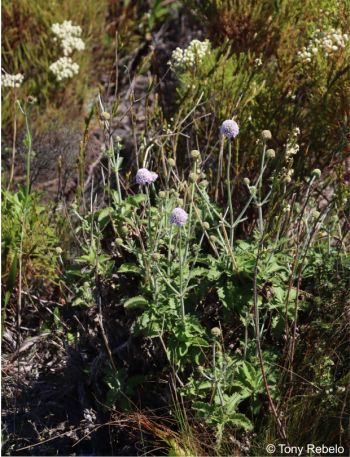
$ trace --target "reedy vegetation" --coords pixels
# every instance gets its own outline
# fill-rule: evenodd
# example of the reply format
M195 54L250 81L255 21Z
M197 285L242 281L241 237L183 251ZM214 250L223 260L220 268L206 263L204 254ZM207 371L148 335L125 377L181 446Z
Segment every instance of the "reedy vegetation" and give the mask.
M186 2L204 20L214 18L208 30L209 40L220 28L222 35L217 43L214 37L204 57L197 55L189 66L170 66L178 83L173 107L162 106L157 77L148 71L149 88L142 101L145 106L144 124L136 123L133 112L134 96L131 88L130 118L135 134L133 167L128 171L122 158L123 140L114 136L113 127L126 114L119 111L119 93L111 103L102 92L96 99L85 121L85 137L98 121L105 134L105 161L101 165L106 182L102 193L84 193L84 140L76 169L79 177L76 200L48 217L35 192L30 192L31 133L27 124L27 189L16 192L10 185L3 195L3 231L5 302L18 309L19 320L23 310L23 294L38 295L43 287L32 279L33 275L56 284L62 267L65 271L59 282L62 296L67 285L72 307L96 307L101 334L109 360L105 378L109 391L105 400L115 415L117 406L125 411L137 411L137 393L160 378L168 381L175 401L169 406L176 419L173 429L142 419L141 424L171 448L170 455L233 454L237 446L260 454L266 443L288 439L293 446L309 443L344 443L346 423L345 405L348 385L346 334L348 310L347 281L350 266L347 254L349 191L344 181L346 152L348 148L349 45L328 57L318 53L311 66L298 59L298 49L307 44L316 28L336 27L347 33L345 2L326 2L329 13L318 19L321 2L276 2L273 7L267 2L194 1ZM128 365L115 357L105 325L106 296L130 322L129 338L149 338L155 357L163 359L155 372L134 374L128 372ZM69 90L52 81L44 84L32 73L14 97L20 99L29 94L45 98L47 103L61 100L57 92ZM222 121L234 115L241 131L234 140L218 135ZM135 183L135 169L143 167L159 174L157 181L141 187ZM170 11L160 11L157 1L153 7L154 21L143 21L145 34L153 32ZM185 225L178 227L171 223L170 214L175 207L182 207L189 214ZM20 53L7 52L6 56L16 62L12 72L25 71L27 62ZM303 414L307 407L317 416L307 435L303 433ZM10 92L5 94L5 124L14 114ZM91 14L78 24L99 29L92 17L95 13L91 2ZM139 65L139 74L147 74L152 56L148 54ZM303 356L304 349L318 339L314 357ZM48 60L42 59L40 78L48 78ZM325 420L339 414L339 418L325 434ZM27 119L27 109L17 112L15 123ZM72 238L64 244L61 239L69 226ZM204 435L200 424L206 422L211 433ZM86 90L77 76L71 84ZM334 344L326 342L335 327ZM314 334L321 327L326 338ZM67 331L69 342L78 337ZM342 287L337 291L333 285L336 280ZM241 435L248 432L247 445Z

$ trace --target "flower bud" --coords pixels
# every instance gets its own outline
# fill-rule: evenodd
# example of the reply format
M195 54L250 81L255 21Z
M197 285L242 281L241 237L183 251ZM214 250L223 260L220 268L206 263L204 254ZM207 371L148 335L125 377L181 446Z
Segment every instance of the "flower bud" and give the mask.
M63 251L61 247L56 247L56 249L55 249L57 254L59 254L59 255L63 253Z
M189 177L191 182L196 182L198 180L199 176L195 173L190 173Z
M204 229L208 230L210 228L210 224L208 222L204 222L203 225Z
M169 158L168 161L168 163L170 167L174 167L176 164L175 160L171 158Z
M269 130L263 130L261 134L262 139L265 141L270 140L272 137L271 131Z
M184 200L182 198L178 198L177 200L177 204L180 206L183 206Z
M115 242L117 246L122 246L123 244L123 240L120 238L116 238Z
M160 191L159 194L158 194L161 199L167 198L166 197L166 192L164 191Z
M276 154L275 155L275 150L273 149L268 149L266 152L266 156L271 159L274 159Z
M158 252L156 252L152 254L152 259L155 261L159 261L161 257L161 254Z
M249 186L250 193L253 195L255 195L257 191L257 190L256 186L251 186L250 188Z
M207 180L202 180L199 184L200 187L202 188L206 188L208 185L209 184Z
M103 111L100 115L100 119L103 121L107 121L110 120L111 117L109 113L104 111L104 113Z
M220 328L216 327L213 327L211 330L211 334L213 337L217 337L216 338L221 336L221 332Z
M250 184L250 179L246 177L243 179L243 183L247 186L251 185Z
M191 157L196 160L197 159L200 157L200 152L197 150L192 150L191 153Z
M317 178L320 178L321 174L321 170L316 168L316 169L313 170L311 174L313 174L311 175Z
M127 225L123 225L122 227L122 231L124 234L128 234L129 233L129 229Z
M314 219L318 219L320 215L320 212L316 210L312 211L312 214L311 214Z

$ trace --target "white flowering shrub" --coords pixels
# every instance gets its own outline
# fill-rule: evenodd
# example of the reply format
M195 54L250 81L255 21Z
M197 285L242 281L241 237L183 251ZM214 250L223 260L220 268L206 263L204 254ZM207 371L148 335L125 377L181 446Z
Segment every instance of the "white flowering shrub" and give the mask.
M1 85L4 87L15 88L19 88L21 85L24 79L24 75L19 73L14 75L3 73L1 76Z
M347 33L343 33L340 29L331 28L327 31L324 31L318 28L315 32L311 37L307 46L302 48L297 54L299 60L304 63L311 63L314 57L318 55L321 55L327 58L345 48L349 40L349 37Z
M186 49L182 49L178 47L173 51L169 64L173 70L178 71L182 71L190 69L201 63L210 50L211 46L209 40L201 41L196 39L191 41L189 45Z
M64 79L71 78L79 73L79 65L73 61L70 57L62 57L50 65L50 69L52 73L56 76L57 81L61 81Z

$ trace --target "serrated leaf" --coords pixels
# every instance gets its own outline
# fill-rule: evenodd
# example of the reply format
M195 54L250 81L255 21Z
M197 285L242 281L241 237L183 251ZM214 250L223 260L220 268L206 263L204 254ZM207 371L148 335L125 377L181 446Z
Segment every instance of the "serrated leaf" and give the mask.
M249 431L253 429L253 426L250 420L243 414L239 413L234 414L228 418L228 422L232 424L234 426L240 428L242 428Z

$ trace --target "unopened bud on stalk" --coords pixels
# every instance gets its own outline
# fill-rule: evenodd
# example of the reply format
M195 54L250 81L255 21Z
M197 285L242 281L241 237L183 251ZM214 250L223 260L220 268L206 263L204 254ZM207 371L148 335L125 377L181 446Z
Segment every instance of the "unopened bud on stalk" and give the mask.
M124 225L122 227L122 231L124 234L128 234L129 232L128 226Z
M204 229L208 230L210 228L210 224L207 222L203 222L203 225Z
M320 212L316 210L315 209L312 213L312 217L315 219L318 219L320 215Z
M182 206L184 202L182 198L178 198L177 200L177 204L180 206Z
M265 141L272 139L272 135L270 130L263 130L261 134L262 139Z
M291 211L291 208L289 204L288 204L284 206L283 211L285 213L287 213Z
M212 235L209 237L212 242L215 243L217 240L217 238L213 235Z
M321 170L319 169L314 169L311 174L315 177L318 178L321 176Z
M271 159L274 159L276 154L275 155L275 150L273 149L268 149L266 152L266 156Z
M201 188L206 188L208 185L209 184L207 180L204 180L200 182L199 185Z
M168 161L168 163L170 167L174 167L176 164L175 160L171 158L169 158Z
M107 121L110 120L111 116L109 113L104 111L104 113L103 111L100 115L100 119L103 121Z
M190 173L189 177L191 182L195 182L197 181L199 177L197 173Z
M152 254L152 259L156 261L159 261L161 257L161 254L157 252L156 252Z
M123 244L123 240L120 238L116 238L115 242L117 246L122 246Z
M161 199L167 198L166 197L166 192L164 191L160 191L159 194L158 194Z
M250 186L249 189L251 194L254 195L256 194L257 190L256 186Z
M191 153L191 157L196 160L197 159L200 157L200 152L197 150L192 150Z
M221 336L221 332L220 328L216 327L213 327L211 330L211 334L213 337L217 337L216 338Z
M59 255L63 253L63 251L61 247L56 247L56 249L55 249L57 254L59 254Z
M243 183L247 186L251 185L250 184L250 179L246 177L243 179Z

